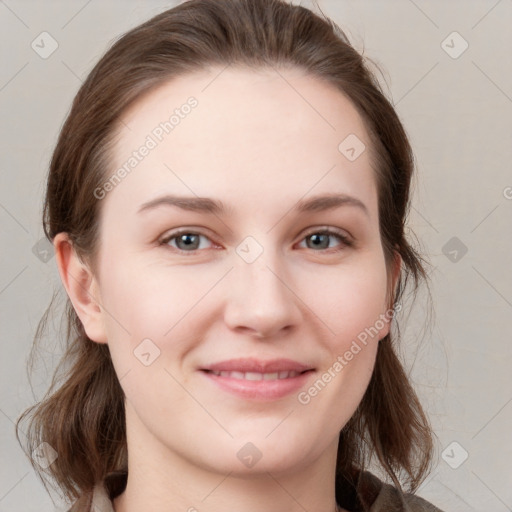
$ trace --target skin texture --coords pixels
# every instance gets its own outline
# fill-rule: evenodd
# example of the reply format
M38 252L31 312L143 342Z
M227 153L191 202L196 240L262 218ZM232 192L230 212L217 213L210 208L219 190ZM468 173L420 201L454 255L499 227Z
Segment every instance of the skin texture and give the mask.
M370 139L359 114L347 98L330 85L294 69L260 70L214 68L174 79L138 100L124 115L109 175L121 166L156 127L193 95L198 103L101 202L100 249L96 274L75 255L63 232L54 239L60 276L91 341L108 344L126 399L129 470L127 489L115 502L116 512L207 510L322 512L335 510L334 475L339 432L353 414L364 393L373 370L378 341L388 333L389 321L308 404L299 403L298 392L308 390L350 347L357 336L388 310L388 277L379 231L376 181L370 162ZM276 400L245 399L222 390L198 369L208 364L241 357L262 359L289 358L315 368L301 389ZM171 205L138 213L139 206L166 193L219 199L229 208L226 216L187 211ZM336 192L362 200L368 212L350 204L326 211L298 213L293 210L298 201ZM367 148L355 161L350 161L337 148L349 134L356 134ZM163 238L179 228L202 235L194 253L176 238L161 244ZM354 242L350 247L333 235L316 247L309 236L326 228L338 230ZM150 339L151 359L157 346L160 355L147 367L133 354L143 339ZM236 455L249 442L258 448L262 458L249 468ZM251 264L236 249L263 250ZM390 274L393 286L399 271L398 264ZM250 235L259 245L241 243Z

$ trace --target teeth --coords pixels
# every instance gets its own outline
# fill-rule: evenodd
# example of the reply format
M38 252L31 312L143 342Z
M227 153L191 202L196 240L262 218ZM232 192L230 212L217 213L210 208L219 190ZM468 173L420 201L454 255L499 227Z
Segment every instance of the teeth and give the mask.
M250 372L228 371L211 371L214 375L222 377L232 378L242 380L258 381L261 380L273 380L291 378L296 377L299 373L296 371L284 371L269 373Z
M246 372L245 375L245 379L248 380L261 380L263 379L263 375L262 373L250 372Z

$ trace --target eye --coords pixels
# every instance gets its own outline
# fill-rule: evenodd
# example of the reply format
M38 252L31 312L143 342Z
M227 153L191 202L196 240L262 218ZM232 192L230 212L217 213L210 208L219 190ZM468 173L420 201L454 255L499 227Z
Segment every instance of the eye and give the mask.
M171 248L183 253L187 252L192 254L199 250L208 248L208 243L202 245L201 240L205 240L213 244L207 236L190 230L179 230L169 234L158 243L162 246L170 246ZM334 248L334 252L340 251L344 248L353 246L353 242L348 236L341 232L330 229L320 229L322 230L312 231L301 240L306 242L306 248L317 250L333 249L330 242L334 239L338 240L338 248Z
M192 253L197 250L204 249L204 244L201 244L201 239L208 240L210 239L202 234L186 230L182 230L171 233L160 241L160 245L170 245L171 247L183 252L190 252ZM175 244L169 243L175 241Z
M346 247L353 247L353 242L349 237L343 233L330 229L322 229L322 230L311 232L305 236L304 241L306 241L306 247L311 249L331 249L330 240L336 239L340 242L338 248L333 251L335 252L341 250Z

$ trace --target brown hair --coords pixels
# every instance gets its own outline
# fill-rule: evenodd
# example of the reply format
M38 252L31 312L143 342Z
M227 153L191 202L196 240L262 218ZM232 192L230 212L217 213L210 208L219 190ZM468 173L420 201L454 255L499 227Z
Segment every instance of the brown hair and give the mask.
M100 201L93 193L112 172L109 157L121 116L130 104L157 86L177 76L215 65L245 65L254 69L278 66L297 67L310 75L334 85L349 98L360 114L371 137L372 162L377 182L381 238L389 271L396 251L404 262L393 300L398 302L411 279L415 295L421 280L428 280L423 260L406 239L404 228L409 206L410 185L414 166L413 154L401 122L363 58L351 45L343 32L334 22L303 7L289 4L282 0L190 0L158 15L127 33L114 43L92 70L76 95L51 159L43 215L45 236L51 241L59 232L67 232L78 254L93 267L97 253ZM28 418L27 453L44 441L56 450L58 457L47 470L68 499L76 499L115 470L126 469L127 453L124 411L124 395L113 367L107 345L90 341L68 298L66 308L67 323L66 350L43 400L24 412L17 424L18 440L21 421ZM341 431L336 472L338 496L341 481L352 481L354 468L364 469L374 457L400 490L400 479L414 492L430 469L433 447L432 430L394 349L399 336L397 331L379 342L375 367L369 386L355 414ZM51 304L38 326L31 358L46 323ZM44 472L31 461L45 483Z

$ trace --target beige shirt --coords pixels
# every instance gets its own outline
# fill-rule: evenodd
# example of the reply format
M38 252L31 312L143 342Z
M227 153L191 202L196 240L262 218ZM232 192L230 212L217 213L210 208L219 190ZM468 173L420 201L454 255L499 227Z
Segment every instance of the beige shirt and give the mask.
M351 512L364 512L363 503L368 507L366 512L441 512L443 511L418 496L406 493L401 497L400 493L394 486L384 483L371 473L363 472L364 480L363 493L356 496L355 488L349 489L344 498L348 502L338 504ZM125 490L127 474L123 472L110 474L103 484L99 484L89 493L81 497L68 512L114 512L112 500Z

